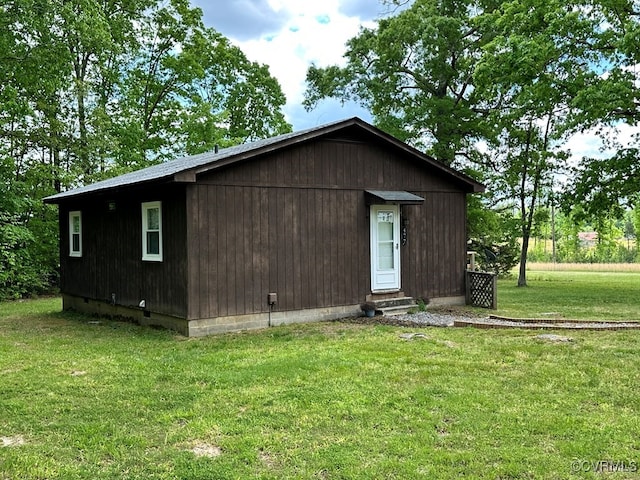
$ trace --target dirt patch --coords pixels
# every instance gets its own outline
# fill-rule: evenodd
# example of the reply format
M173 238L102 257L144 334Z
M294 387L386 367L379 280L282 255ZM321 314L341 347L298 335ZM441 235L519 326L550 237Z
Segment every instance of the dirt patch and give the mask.
M559 342L561 343L566 342L572 342L574 338L553 334L540 334L535 337L540 340L556 343Z
M399 335L399 338L405 341L422 340L429 340L436 343L436 344L440 344L445 346L449 348L455 348L458 346L456 343L449 340L437 340L423 333L403 333Z
M222 449L218 446L205 443L198 443L189 450L198 457L202 457L215 458L222 454Z
M259 458L262 463L267 467L269 468L273 468L275 467L277 462L276 462L274 456L269 453L263 450L259 450Z
M399 335L400 338L409 341L415 339L426 339L430 338L426 335L422 333L404 333Z
M17 446L24 445L26 442L23 436L19 435L11 436L6 437L4 436L0 436L0 447L13 447Z

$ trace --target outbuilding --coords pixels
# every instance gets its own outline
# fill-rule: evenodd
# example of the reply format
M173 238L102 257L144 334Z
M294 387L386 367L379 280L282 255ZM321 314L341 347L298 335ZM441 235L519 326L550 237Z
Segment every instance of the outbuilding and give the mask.
M45 202L59 204L61 284L64 308L99 314L128 316L143 324L161 325L191 336L289 323L337 318L357 314L361 302L379 299L414 298L442 304L464 303L466 255L466 194L483 191L484 186L356 117L289 134L193 156L181 158L45 198Z

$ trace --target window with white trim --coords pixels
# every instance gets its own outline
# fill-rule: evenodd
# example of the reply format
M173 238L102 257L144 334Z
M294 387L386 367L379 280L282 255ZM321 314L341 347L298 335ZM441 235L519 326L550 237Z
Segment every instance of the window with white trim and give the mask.
M161 202L150 202L142 203L142 260L151 261L163 261L162 238L162 215Z
M69 211L69 256L74 257L82 257L82 219L80 211Z

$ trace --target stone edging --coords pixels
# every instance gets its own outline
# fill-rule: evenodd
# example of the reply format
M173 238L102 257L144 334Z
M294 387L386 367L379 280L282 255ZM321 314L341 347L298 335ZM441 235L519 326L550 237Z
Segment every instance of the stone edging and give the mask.
M454 321L454 327L471 327L487 329L495 328L546 329L579 330L627 330L640 329L640 321L609 322L603 321L574 320L560 319L520 319L504 317L500 317L492 315L489 319L459 320Z

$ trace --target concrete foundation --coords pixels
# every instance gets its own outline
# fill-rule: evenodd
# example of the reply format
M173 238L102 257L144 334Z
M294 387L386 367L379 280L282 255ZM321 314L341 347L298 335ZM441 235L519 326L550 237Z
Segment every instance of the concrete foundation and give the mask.
M89 299L63 294L63 309L76 311L89 314L108 317L120 317L129 319L141 325L150 326L158 326L173 330L185 336L195 337L227 332L264 328L271 326L324 321L360 315L360 304L344 306L299 310L293 311L279 311L275 310L270 313L261 313L191 320L151 312L138 308L119 305L113 305L107 302Z
M428 306L455 306L466 305L466 298L463 294L462 296L441 297L435 298L431 298L429 301Z
M93 315L108 317L119 317L131 320L138 324L148 326L158 326L172 330L186 336L189 336L188 320L177 317L149 312L139 308L116 305L107 302L63 294L63 310L72 310Z

